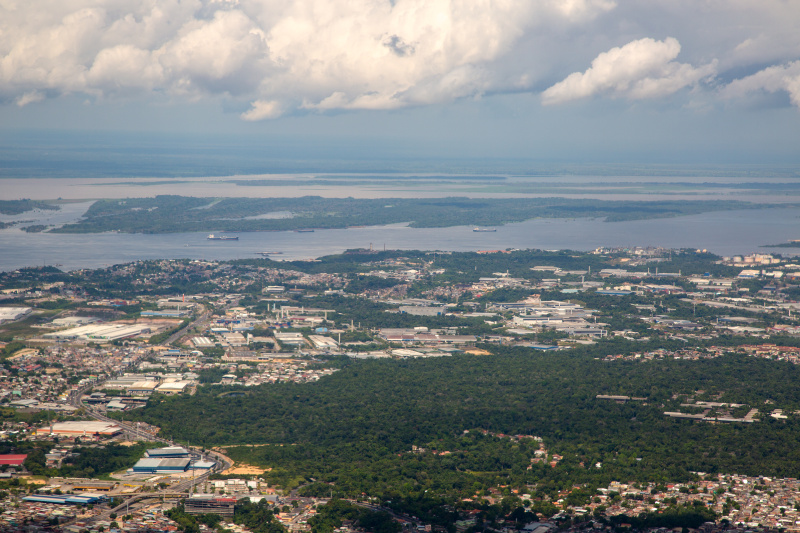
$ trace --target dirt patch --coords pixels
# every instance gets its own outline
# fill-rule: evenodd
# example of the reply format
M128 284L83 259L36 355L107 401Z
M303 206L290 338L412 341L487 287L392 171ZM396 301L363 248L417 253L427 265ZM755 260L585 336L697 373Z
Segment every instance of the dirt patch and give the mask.
M272 469L266 469L244 464L239 464L223 472L223 474L230 475L260 475Z
M474 349L465 350L465 353L473 355L491 355L491 353L485 350L476 348L472 348Z
M38 350L30 348L24 348L19 350L7 359L10 360L14 360L30 356L35 356L39 354Z

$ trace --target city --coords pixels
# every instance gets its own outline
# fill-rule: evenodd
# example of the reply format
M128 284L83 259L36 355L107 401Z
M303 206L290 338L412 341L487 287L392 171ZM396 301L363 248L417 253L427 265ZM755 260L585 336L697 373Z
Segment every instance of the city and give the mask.
M783 0L0 0L0 533L800 533L800 2Z
M273 476L272 468L243 462L241 445L264 446L258 439L234 445L185 441L136 415L146 406L207 391L230 402L260 388L292 384L310 388L354 362L496 357L513 349L529 358L555 358L589 349L605 351L601 363L719 360L739 356L795 365L800 361L797 318L800 264L772 255L720 258L700 250L600 249L585 253L512 250L471 253L440 253L356 250L314 262L153 260L78 272L26 269L1 274L3 365L0 393L3 410L3 524L10 530L32 524L69 531L170 529L177 516L217 513L233 531L250 531L230 522L241 499L272 509L276 523L294 532L312 528L316 515L334 496L365 512L380 513L401 528L469 529L481 524L504 532L533 523L542 528L619 528L634 520L657 530L659 515L696 527L799 530L796 478L728 471L711 474L696 472L686 479L590 481L546 492L534 482L514 487L482 481L478 491L442 491L451 513L446 520L421 517L381 501L382 495L359 492L308 476L305 482ZM800 412L797 398L766 400L768 405L724 402L725 391L676 391L657 407L667 416L712 424L763 423L764 418L793 424ZM561 449L552 452L547 437L511 436L511 442L534 441L528 468L573 468ZM596 401L646 406L657 398L640 397L598 390ZM457 452L414 445L411 454L447 458ZM508 435L483 431L483 439L509 439ZM603 460L578 467L603 471ZM465 261L475 264L473 272L458 270Z

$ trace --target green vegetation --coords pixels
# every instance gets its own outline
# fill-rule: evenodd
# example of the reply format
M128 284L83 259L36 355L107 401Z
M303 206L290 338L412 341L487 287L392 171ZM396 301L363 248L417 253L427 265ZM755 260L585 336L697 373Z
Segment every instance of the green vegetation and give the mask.
M44 332L40 329L33 326L45 324L57 311L47 311L37 314L31 314L20 320L9 322L0 326L0 338L6 339L11 339L19 337L30 337Z
M239 500L235 507L233 520L235 524L244 526L253 533L285 533L286 529L277 521L272 511L265 502L253 503L246 499ZM217 528L222 520L219 515L211 513L196 515L187 514L183 505L178 506L165 512L166 516L177 523L179 529L185 533L199 533L201 524L213 529Z
M262 501L257 504L251 502L247 499L238 501L235 510L234 519L234 523L245 527L254 533L280 533L285 532L285 528L279 523L265 501Z
M25 347L25 343L21 341L12 341L5 345L4 347L0 348L0 360L4 360L13 355L17 351L22 349Z
M183 505L179 505L171 509L165 511L165 515L176 523L179 530L185 533L199 533L201 524L211 528L217 528L222 519L219 515L211 513L195 515L187 514Z
M76 455L65 460L61 467L56 469L46 467L45 446L38 446L28 451L22 451L18 453L29 453L24 465L33 475L46 475L50 477L82 477L91 478L105 475L132 467L143 455L148 448L157 447L156 443L139 443L129 446L124 446L112 443L103 446L83 447L76 447L70 451Z
M351 280L347 285L346 292L354 294L361 294L368 290L373 290L389 288L397 285L401 283L398 279L388 279L375 276L360 276Z
M0 214L9 215L15 215L24 213L35 209L52 210L57 210L61 207L44 202L25 199L21 199L19 200L0 200Z
M158 196L154 198L138 198L119 200L101 200L94 203L81 221L50 230L65 233L92 233L110 231L134 233L171 233L201 231L281 231L308 228L342 228L351 226L378 225L407 222L416 227L445 227L469 225L492 226L538 218L596 217L614 221L669 217L721 210L750 208L757 205L733 201L606 201L553 198L497 199L447 198L419 199L371 199L304 197L298 198L227 198L221 199L174 196ZM293 213L291 218L256 218L262 215L286 211Z
M36 303L36 307L40 309L54 310L58 310L73 309L78 305L67 299L62 298L58 298L58 299L40 302Z
M319 508L317 514L308 521L313 533L332 533L336 529L342 526L344 519L352 522L354 526L362 528L373 533L398 533L401 529L399 523L395 522L389 513L382 511L374 511L360 507L346 501L335 499Z
M43 410L30 412L23 410L5 407L0 409L0 421L23 422L33 426L38 426L43 424L48 421L59 421L71 419L71 416L56 413L52 411Z
M176 333L186 327L192 322L188 319L184 319L180 324L163 332L153 335L148 339L148 343L152 345L162 344L172 335Z
M44 231L51 226L38 224L36 225L32 225L23 227L22 230L29 233L39 233Z
M210 368L205 368L199 371L199 381L201 384L218 383L221 381L222 377L228 373L226 369L217 367Z
M674 505L661 512L651 512L632 517L621 515L612 517L607 521L616 526L625 523L629 524L635 529L640 530L651 528L697 528L705 522L716 520L716 513L699 502L695 501L693 505Z
M597 486L619 479L645 481L686 481L694 478L693 471L734 472L753 475L792 476L800 464L800 420L779 421L766 417L756 424L712 425L665 417L662 411L679 409L674 394L691 394L702 388L707 396L761 407L768 398L786 411L800 408L800 395L795 387L800 371L795 365L737 356L695 361L668 360L608 364L596 359L608 353L669 346L669 341L652 344L614 341L575 350L570 354L534 355L529 350L484 346L496 354L491 357L456 357L428 360L351 362L342 370L312 385L283 384L249 388L244 396L221 395L218 388L201 387L194 397L163 398L133 415L164 428L166 434L208 446L228 444L228 455L236 460L274 468L267 476L273 482L287 487L309 478L333 484L334 496L366 494L406 498L430 489L433 494L466 497L499 484L519 486L535 483L544 494L578 484ZM531 461L539 445L533 438L515 441L484 435L479 431L542 436L549 452L564 456L556 468ZM619 394L647 397L647 401L620 405L595 399L596 394ZM412 453L413 445L425 448L429 452ZM271 444L257 448L236 444ZM603 468L585 468L600 462Z

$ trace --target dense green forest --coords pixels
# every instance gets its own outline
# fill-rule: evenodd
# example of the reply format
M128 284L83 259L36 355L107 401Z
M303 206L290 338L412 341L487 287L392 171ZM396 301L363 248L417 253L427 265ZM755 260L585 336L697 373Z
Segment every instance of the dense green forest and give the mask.
M743 403L760 409L765 416L773 407L790 411L800 408L800 394L796 386L800 373L795 365L734 355L697 361L605 362L598 359L614 345L598 345L569 354L533 355L528 350L486 346L496 355L481 357L461 356L426 360L353 362L315 384L280 384L243 389L243 396L222 395L219 388L201 387L194 397L162 398L135 414L143 420L161 426L168 437L210 445L268 444L260 447L232 446L227 451L236 460L272 467L270 481L287 486L302 484L309 478L334 483L334 496L369 494L404 497L427 490L435 493L471 497L478 491L502 483L517 487L535 483L544 494L582 482L598 486L614 480L677 481L693 479L693 472L732 472L754 475L795 476L800 463L800 420L779 421L766 416L754 424L710 424L664 417L663 411L676 410L685 397ZM564 456L555 467L531 461L539 444L533 439L512 440L483 434L482 429L494 433L542 436L549 453ZM647 401L622 404L595 399L597 394L617 394L646 397ZM428 450L412 452L412 445Z
M669 217L721 210L751 208L756 204L733 201L606 201L556 198L478 199L456 197L424 199L370 199L306 197L296 198L228 198L222 199L173 196L158 196L154 198L134 198L115 200L99 200L92 205L80 221L51 230L51 232L86 233L117 231L132 233L170 233L200 231L279 231L309 228L340 228L365 225L379 225L408 222L415 227L446 227L468 225L491 226L537 218L599 217L614 221ZM267 213L292 212L290 218L259 218Z

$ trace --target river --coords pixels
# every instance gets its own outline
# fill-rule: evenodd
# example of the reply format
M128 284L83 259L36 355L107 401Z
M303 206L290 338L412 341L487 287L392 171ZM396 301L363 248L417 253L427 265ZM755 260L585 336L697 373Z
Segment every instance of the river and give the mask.
M517 248L592 250L599 246L660 246L670 248L701 248L725 256L755 252L793 255L800 250L791 248L761 248L766 244L774 244L800 238L800 208L770 208L736 211L723 211L671 218L607 223L597 219L537 219L498 227L496 232L476 233L469 227L431 228L411 228L404 224L346 229L318 230L312 233L280 232L239 233L239 241L208 241L206 233L189 233L152 235L112 233L96 234L67 234L27 233L17 228L0 229L0 272L28 266L54 265L65 270L98 267L144 259L184 258L218 260L259 257L256 252L271 251L282 253L270 257L274 260L308 259L341 252L353 248L441 250L446 251L470 251ZM79 218L90 202L63 204L63 209L57 212L41 211L14 216L2 216L0 220L31 220L43 224L60 224Z

